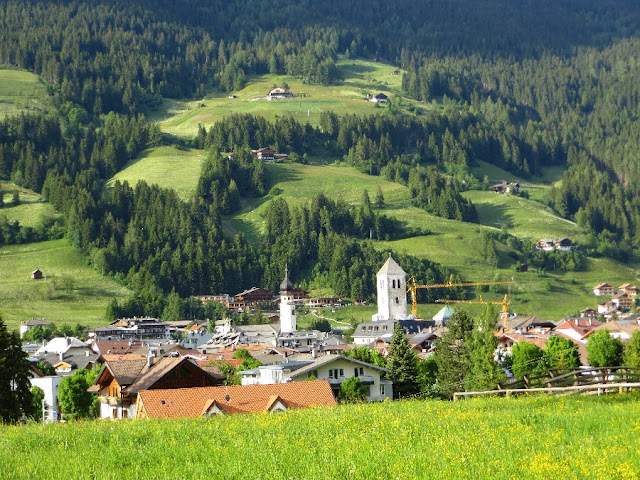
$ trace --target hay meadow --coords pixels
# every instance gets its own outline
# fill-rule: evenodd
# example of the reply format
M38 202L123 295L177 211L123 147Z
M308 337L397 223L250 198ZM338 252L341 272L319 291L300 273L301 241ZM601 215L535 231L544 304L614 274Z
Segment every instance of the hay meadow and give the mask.
M379 479L395 478L402 479L636 479L640 470L640 399L636 393L602 397L586 396L471 399L457 402L422 400L353 405L292 411L285 413L175 420L99 421L62 424L0 427L0 465L6 479L93 479L188 479L205 478L228 479Z

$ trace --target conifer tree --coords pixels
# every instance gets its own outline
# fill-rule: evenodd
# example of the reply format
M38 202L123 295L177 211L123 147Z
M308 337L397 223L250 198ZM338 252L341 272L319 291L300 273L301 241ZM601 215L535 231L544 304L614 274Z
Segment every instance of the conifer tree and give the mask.
M0 317L0 422L13 423L17 421L23 416L31 413L32 397L28 376L29 372L29 366L26 353L22 351L19 335L15 332L9 332L1 316Z
M416 354L410 347L408 340L406 339L401 325L398 321L395 325L394 332L390 344L390 350L387 362L388 367L391 371L391 379L393 382L394 397L399 398L417 393L421 390L418 383L418 369L417 365L418 359Z
M500 368L495 358L495 353L497 345L497 340L493 333L495 322L495 313L493 308L487 308L467 341L469 342L469 371L465 378L465 386L466 390L484 390L495 389L498 383L505 378L505 374Z
M465 311L456 311L447 324L448 330L437 343L434 357L437 364L438 370L436 377L436 383L437 389L441 396L447 398L451 398L454 392L464 390L464 379L468 372L469 363L468 354L468 346L466 340L473 330L473 321Z

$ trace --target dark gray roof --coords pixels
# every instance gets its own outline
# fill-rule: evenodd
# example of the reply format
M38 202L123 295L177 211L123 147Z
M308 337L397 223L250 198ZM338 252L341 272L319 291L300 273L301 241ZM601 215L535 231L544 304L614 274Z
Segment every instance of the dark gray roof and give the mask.
M293 285L288 276L288 270L289 269L285 268L285 276L283 280L280 285L280 291L290 291L293 289Z
M362 323L358 325L353 334L356 337L368 337L372 339L382 337L386 335L392 335L394 331L395 323L399 322L403 329L405 335L415 334L420 333L431 326L434 326L434 322L430 320L396 320L378 321Z
M392 373L388 369L355 359L341 355L323 355L315 361L304 367L297 370L289 376L294 378L316 369L321 366L328 364L340 359L353 363L375 369L387 373Z

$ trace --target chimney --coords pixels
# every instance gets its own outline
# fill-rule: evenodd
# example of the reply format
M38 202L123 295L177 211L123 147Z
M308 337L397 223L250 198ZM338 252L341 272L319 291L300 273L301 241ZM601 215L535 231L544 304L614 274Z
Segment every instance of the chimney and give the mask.
M64 352L59 352L59 361L62 362L64 358Z
M147 360L148 367L152 367L154 364L154 360L155 356L150 351L148 355Z
M312 348L311 353L311 357L312 359L316 359L317 355L317 350L316 348Z

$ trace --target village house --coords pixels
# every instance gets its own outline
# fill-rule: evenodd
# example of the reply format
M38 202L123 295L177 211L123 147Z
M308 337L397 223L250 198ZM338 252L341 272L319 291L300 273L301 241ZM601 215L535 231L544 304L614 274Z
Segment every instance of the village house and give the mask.
M512 315L514 316L509 317L507 323L506 333L518 333L522 334L527 333L547 333L554 330L556 327L555 323L550 320L543 319L534 315L526 316ZM501 318L496 326L498 328L503 327L503 321Z
M283 384L191 388L187 389L155 390L140 391L138 395L135 410L135 418L191 418L248 413L262 413L285 412L292 409L320 406L332 407L337 404L328 382L324 381L296 382Z
M387 369L341 355L324 355L311 361L288 362L279 364L264 365L254 369L240 372L243 385L266 384L294 382L301 382L311 379L327 380L335 394L337 395L343 382L350 377L358 377L367 391L367 401L380 401L392 397L392 382L383 378L384 374L391 373Z
M628 283L626 283L618 287L618 292L621 293L627 294L631 297L636 297L638 293L638 290L636 286Z
M593 317L589 316L590 317L572 318L566 319L558 324L555 329L556 333L559 333L575 341L585 342L586 335L596 328L600 326L602 322L596 321Z
M614 294L614 290L613 286L607 283L601 283L599 284L593 288L594 295L597 296L607 296L612 295Z
M44 328L52 323L42 318L32 318L25 322L21 322L19 332L21 339L26 332L37 326Z
M94 383L90 390L98 394L100 402L100 417L114 419L132 418L135 413L135 403L139 392L147 390L160 389L186 388L221 385L224 375L216 375L208 372L199 367L194 360L177 357L164 357L157 359L150 354L146 359L128 359L125 355L119 359L105 362Z
M640 325L637 321L633 322L617 321L613 320L602 324L590 331L584 336L587 338L595 332L601 330L607 330L612 337L618 339L625 344L630 339L634 332L640 331Z
M618 292L611 299L612 305L618 310L627 310L631 308L633 304L634 298L630 295L626 293L622 293Z
M53 422L59 420L60 409L57 398L59 385L63 377L56 375L45 375L38 369L31 364L29 379L31 386L40 388L44 394L44 403L40 417L44 422Z
M147 317L138 318L134 317L132 318L124 318L116 320L109 325L89 330L88 336L99 340L133 340L160 339L166 339L170 338L170 327L166 323L162 322L155 318Z

